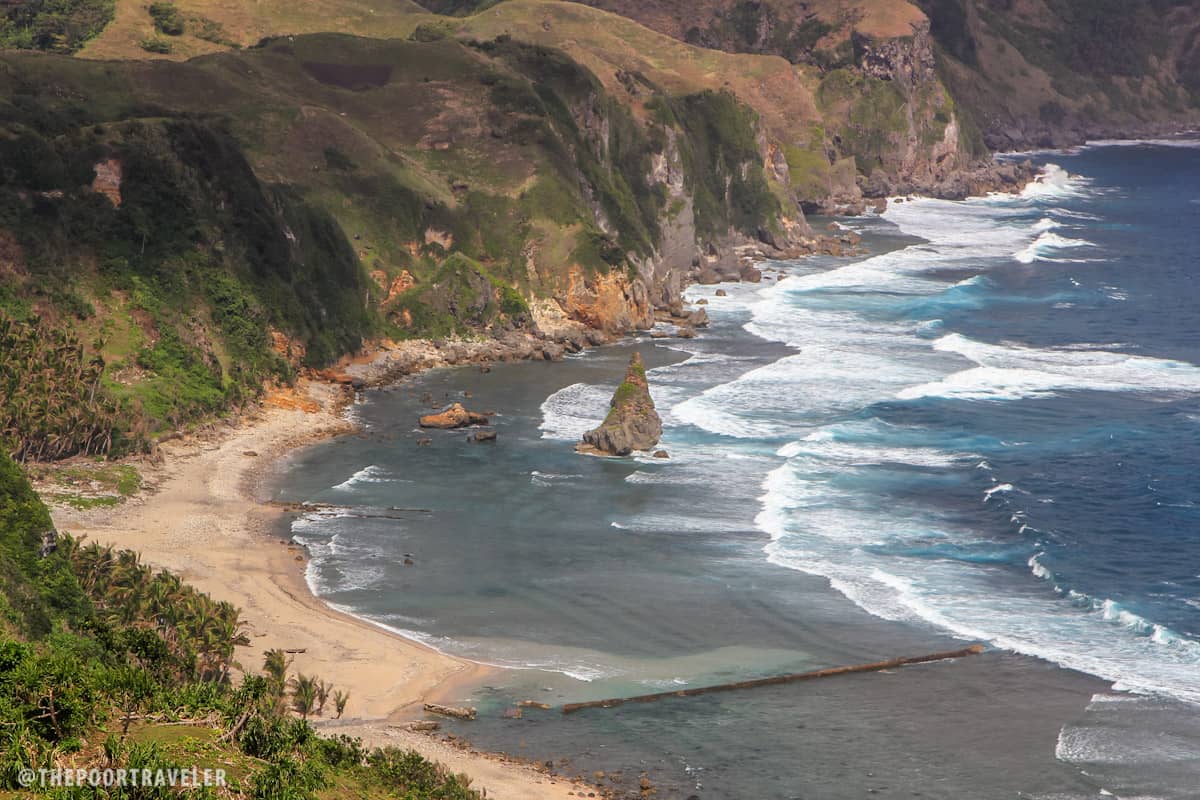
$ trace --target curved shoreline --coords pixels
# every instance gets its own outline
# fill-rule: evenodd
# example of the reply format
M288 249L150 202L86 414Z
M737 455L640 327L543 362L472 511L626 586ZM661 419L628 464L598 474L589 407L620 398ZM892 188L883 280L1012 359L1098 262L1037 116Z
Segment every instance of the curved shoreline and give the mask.
M492 797L536 800L567 797L574 785L526 766L455 748L434 738L389 727L388 723L422 716L425 701L464 699L474 685L497 669L443 653L332 608L312 594L304 576L305 551L279 538L272 527L285 512L261 502L262 483L279 459L309 444L356 429L343 416L344 388L303 380L296 389L270 395L262 407L220 431L163 444L161 465L141 464L147 489L116 508L82 512L60 506L51 508L56 526L76 536L140 553L147 564L173 571L200 590L241 607L251 645L239 648L235 657L246 671L257 671L266 649L296 650L290 671L315 675L350 693L346 720L317 719L315 725L363 737L368 744L408 747L468 775Z

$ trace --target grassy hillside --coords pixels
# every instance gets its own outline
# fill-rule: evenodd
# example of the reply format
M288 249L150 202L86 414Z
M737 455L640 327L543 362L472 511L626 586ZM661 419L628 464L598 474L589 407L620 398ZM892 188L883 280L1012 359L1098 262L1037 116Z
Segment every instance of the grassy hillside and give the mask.
M940 46L942 71L957 100L972 109L994 147L1003 147L1075 143L1090 134L1118 134L1158 123L1166 128L1197 122L1200 99L1200 10L1188 0L924 0L920 3L934 21L932 32Z
M321 364L356 346L376 323L363 302L367 279L344 235L331 217L288 187L264 183L255 175L234 137L220 124L192 119L147 105L118 70L50 57L14 56L5 63L0 114L0 238L0 337L0 380L8 384L0 402L0 433L19 457L56 457L136 446L144 434L235 405L257 392L266 378L288 378L293 364L272 349L271 329L286 333L305 354L294 363Z
M703 0L653 0L646 2L631 0L576 0L587 5L607 10L638 21L650 28L686 42L731 52L780 55L795 63L830 65L847 58L851 53L849 39L853 33L876 38L894 38L911 36L913 27L926 21L923 12L907 0Z
M288 380L299 368L324 366L369 338L492 336L535 328L552 299L565 316L614 332L652 323L652 306L671 307L674 275L730 256L730 245L755 239L786 244L805 232L802 210L861 209L863 197L905 191L963 191L955 177L986 153L979 127L1000 144L1112 122L1160 119L1190 109L1198 55L1183 46L1196 12L1173 0L1091 4L1067 0L924 0L922 9L901 0L707 0L701 3L603 1L616 12L560 0L436 3L437 15L405 0L385 4L282 2L44 0L9 12L0 31L7 43L75 54L0 53L0 337L0 440L22 460L143 448L156 433L238 406L270 380ZM1117 30L1129 33L1115 52L1099 45Z
M410 0L389 0L377 3L360 0L258 0L251 4L232 0L175 0L163 3L151 3L144 0L108 0L114 7L113 21L96 37L87 42L79 54L83 58L114 59L161 57L178 60L234 48L250 47L269 36L335 32L382 38L406 38L427 11ZM155 5L172 7L180 25L167 28L157 23L150 8Z
M298 366L318 367L357 347L363 337L478 335L531 326L530 300L583 292L578 307L638 280L653 285L666 232L692 242L681 269L703 245L773 226L782 208L756 144L762 122L752 110L698 72L659 84L647 76L620 79L609 61L596 73L565 53L496 32L503 22L485 14L465 21L457 37L443 27L417 29L410 40L370 40L335 34L281 38L180 63L165 59L106 62L30 54L0 54L0 148L10 155L0 176L0 312L29 353L56 347L56 372L46 374L46 398L70 397L52 388L82 386L93 408L82 420L66 422L76 405L25 407L14 394L0 401L0 433L22 459L135 448L147 435L238 404L269 379L287 380ZM0 376L19 383L29 372L15 349L0 356ZM611 274L610 289L588 287Z
M21 769L224 769L227 788L190 790L188 796L304 800L354 796L406 800L476 800L482 796L463 779L411 752L388 749L366 750L356 739L319 739L305 719L318 708L339 716L348 698L316 677L291 674L283 652L267 651L260 674L253 663L245 665L245 678L230 679L235 645L245 642L236 609L200 593L167 572L156 573L139 563L136 554L81 543L54 533L46 511L15 464L0 453L0 754L0 797L95 797L90 787L21 789L18 780ZM175 788L120 789L121 796L164 799L181 796Z

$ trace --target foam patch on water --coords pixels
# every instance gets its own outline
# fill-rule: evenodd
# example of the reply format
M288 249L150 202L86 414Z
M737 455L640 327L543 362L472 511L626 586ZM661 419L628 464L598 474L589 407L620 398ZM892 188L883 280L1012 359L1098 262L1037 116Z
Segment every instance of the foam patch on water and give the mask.
M1057 262L1063 263L1080 261L1077 259L1065 259L1056 257L1061 251L1075 248L1094 247L1093 243L1085 240L1065 237L1045 229L1034 242L1017 252L1014 257L1019 263L1030 264L1040 261Z
M561 487L580 480L584 477L582 474L563 474L533 470L530 474L530 481L532 485L543 487Z
M1079 764L1137 765L1164 764L1195 761L1200 762L1200 755L1197 751L1195 742L1149 731L1115 730L1110 726L1097 725L1093 726L1066 726L1061 730L1056 743L1055 755L1059 760Z
M1094 602L1076 594L1040 588L1042 580L1024 587L1013 583L1007 566L981 558L965 567L961 559L918 557L958 543L978 543L977 535L920 509L892 505L871 508L835 482L836 473L815 471L802 459L795 458L767 475L756 524L773 539L764 549L772 563L827 578L833 587L865 610L886 619L930 624L966 639L980 640L1112 680L1120 690L1167 693L1200 704L1200 686L1194 677L1200 666L1200 643L1178 636L1110 602ZM1039 560L1031 560L1030 569L1053 587L1054 573Z
M1024 188L1020 195L1023 200L1043 201L1050 199L1079 198L1086 195L1091 185L1091 181L1081 176L1073 175L1059 165L1051 163L1045 166L1040 174Z
M349 491L356 487L365 484L401 482L398 478L390 474L385 468L375 465L370 465L357 471L349 479L331 488L336 490Z
M1190 363L1099 350L1041 349L1012 345L997 345L978 342L958 334L951 334L934 341L933 346L936 351L957 354L979 366L954 373L938 381L907 387L895 395L900 399L909 400L932 397L980 400L1009 400L1053 396L1057 391L1082 390L1170 395L1200 393L1200 368Z
M1085 147L1144 147L1148 146L1155 147L1165 147L1187 149L1195 149L1200 148L1200 139L1183 137L1179 138L1158 138L1091 140L1086 143Z
M971 458L971 454L949 452L931 447L911 447L879 446L835 441L826 430L806 436L803 440L786 445L779 450L779 455L788 458L810 458L844 467L900 465L924 468L952 468Z
M542 432L542 438L569 441L579 441L584 433L593 428L606 416L614 388L576 382L550 395L541 405L542 421L539 428Z

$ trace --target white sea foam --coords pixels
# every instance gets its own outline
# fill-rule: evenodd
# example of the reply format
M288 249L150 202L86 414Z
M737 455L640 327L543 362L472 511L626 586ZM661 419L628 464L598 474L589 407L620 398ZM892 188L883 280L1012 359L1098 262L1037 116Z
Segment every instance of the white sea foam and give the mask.
M804 458L793 458L767 476L756 524L773 538L766 551L771 562L828 578L832 586L864 609L885 619L930 623L964 638L981 640L1113 680L1122 691L1165 692L1192 702L1200 702L1200 687L1193 678L1200 665L1200 643L1180 637L1118 606L1060 590L1049 596L1037 584L999 592L997 587L1011 584L1001 568L979 563L967 568L957 561L910 558L876 552L875 547L891 544L976 541L975 536L921 510L895 506L871 509L836 487L828 473L814 470ZM1053 586L1054 574L1036 557L1029 562L1032 573Z
M953 373L938 381L908 387L897 393L898 398L908 400L930 397L995 400L1009 400L1050 396L1057 392L1068 390L1083 390L1171 395L1200 393L1200 367L1189 363L1099 350L1047 349L981 343L958 334L951 334L934 341L933 346L936 351L956 354L975 363L976 367Z
M1191 149L1200 148L1200 139L1185 137L1177 138L1158 138L1090 140L1086 143L1086 147L1113 147L1117 146L1126 147L1147 146Z
M1091 725L1083 726L1067 725L1060 731L1056 745L1055 755L1059 760L1077 764L1139 765L1166 764L1194 761L1200 761L1195 742L1156 731L1115 728L1110 725Z
M579 440L585 432L593 428L607 413L612 394L613 388L577 382L550 395L541 405L542 421L539 428L542 432L542 438L570 441Z
M370 465L357 471L349 479L331 488L338 490L351 490L358 486L363 484L401 482L399 479L387 472L385 468L375 465Z
M995 494L1000 494L1009 493L1014 491L1014 485L1007 483L1003 483L994 486L985 491L984 494L983 499L985 503L991 500Z
M1021 199L1041 201L1052 199L1073 198L1083 196L1087 191L1092 181L1081 176L1073 175L1057 164L1049 163L1035 179L1026 186L1020 194Z
M840 467L899 465L929 468L947 468L956 466L971 458L972 454L950 452L932 447L902 447L840 442L833 439L827 431L819 431L806 437L800 441L790 443L779 450L779 455L788 458L807 458L834 464Z
M427 633L422 631L389 623L362 613L354 607L333 603L326 603L330 608L361 620L381 629L426 646L440 653L471 659L476 663L508 669L537 670L559 673L583 682L618 676L620 671L604 664L589 663L581 658L575 661L552 655L544 658L514 659L483 656L477 643Z
M533 470L530 474L530 482L534 485L544 487L560 487L564 485L583 478L583 474L563 474Z
M1094 247L1092 243L1085 240L1067 238L1051 231L1043 231L1035 241L1015 254L1014 258L1021 263L1030 264L1040 261L1063 262L1077 262L1079 259L1064 259L1055 257L1060 251L1073 248Z

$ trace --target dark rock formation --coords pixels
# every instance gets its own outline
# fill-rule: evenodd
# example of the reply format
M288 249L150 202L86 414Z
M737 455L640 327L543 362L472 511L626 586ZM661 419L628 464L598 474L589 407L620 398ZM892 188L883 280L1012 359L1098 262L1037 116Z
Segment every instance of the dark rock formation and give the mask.
M661 422L648 389L645 367L640 354L635 352L631 359L624 378L614 394L607 417L600 426L584 434L583 441L577 448L580 452L595 453L618 456L627 456L635 450L651 450L659 441L662 431Z
M442 412L421 417L419 421L420 426L424 428L451 429L466 427L473 425L486 425L490 422L486 415L468 411L459 403L454 403Z

